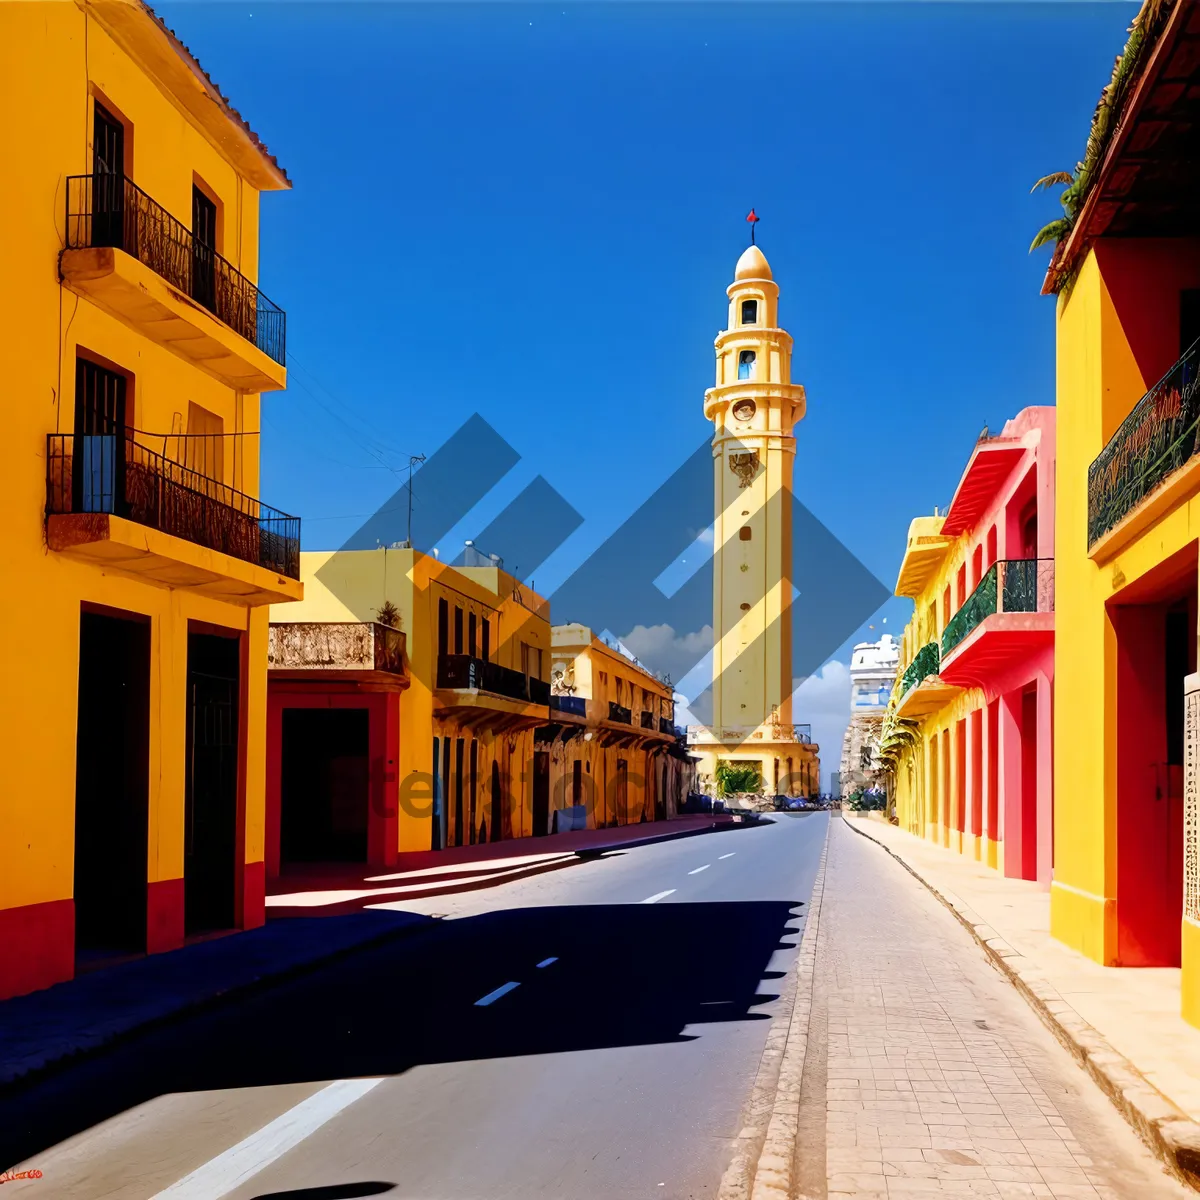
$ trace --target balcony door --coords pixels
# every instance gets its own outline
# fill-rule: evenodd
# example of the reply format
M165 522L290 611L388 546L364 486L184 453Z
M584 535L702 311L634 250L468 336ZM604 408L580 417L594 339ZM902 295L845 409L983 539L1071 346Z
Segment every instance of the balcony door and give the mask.
M73 512L119 513L125 497L125 481L126 377L83 358L77 358L72 473Z
M217 212L215 203L198 187L193 185L192 236L192 297L212 312L216 312L215 264L216 248L216 226Z
M124 125L97 101L94 105L93 148L92 245L122 248L123 244L124 180Z

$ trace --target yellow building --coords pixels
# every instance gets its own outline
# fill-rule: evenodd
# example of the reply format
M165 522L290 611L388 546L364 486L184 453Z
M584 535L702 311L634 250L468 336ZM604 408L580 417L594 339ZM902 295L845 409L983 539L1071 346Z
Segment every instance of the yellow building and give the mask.
M695 763L681 746L675 724L672 687L577 623L552 628L551 723L537 732L537 745L550 753L552 831L606 827L668 819L678 814L695 781Z
M275 612L275 653L271 675L267 861L270 875L305 857L337 858L323 832L359 830L361 838L345 838L344 857L390 865L398 852L461 846L546 832L550 822L550 753L535 746L534 731L549 719L551 643L548 602L497 566L450 566L417 550L385 549L301 554L304 600ZM291 762L319 758L312 771L347 773L329 760L357 755L361 761L360 786L348 794L326 788L321 798L309 794L303 772L286 773ZM343 627L346 639L374 646L370 651L330 654L329 625ZM389 650L364 629L385 624L404 637ZM358 808L341 818L328 807L343 802Z
M284 387L284 314L256 289L260 192L289 187L285 173L179 40L139 1L0 4L0 96L9 115L4 215L0 228L2 344L9 400L0 466L8 497L0 623L8 632L0 713L5 752L0 757L0 946L0 997L20 993L72 976L77 956L161 950L180 945L188 933L261 924L264 899L263 844L268 603L298 599L299 522L259 504L259 393Z
M1187 1020L1200 1025L1200 871L1196 843L1197 679L1197 539L1200 528L1200 458L1195 455L1200 399L1200 227L1191 198L1196 169L1188 95L1200 80L1192 47L1200 29L1200 11L1194 4L1169 2L1144 6L1095 122L1082 172L1063 196L1073 224L1055 252L1043 291L1057 294L1057 404L1059 436L1057 522L1057 716L1054 739L1055 833L1051 918L1053 935L1095 960L1114 966L1182 967L1182 1011Z
M1053 723L1055 411L1031 406L1006 423L998 434L981 436L973 448L946 513L912 521L894 594L913 599L915 611L902 636L897 678L881 737L880 762L889 771L896 817L900 826L1015 877L1051 883L1053 802L1051 744Z
M778 325L778 287L763 253L754 244L739 257L729 295L728 325L716 338L716 385L705 393L705 416L714 422L713 708L711 725L688 727L688 741L700 759L700 773L712 779L720 762L755 768L767 793L797 796L818 791L819 750L792 721L792 484L795 449L794 427L806 412L804 387L791 382L792 337Z

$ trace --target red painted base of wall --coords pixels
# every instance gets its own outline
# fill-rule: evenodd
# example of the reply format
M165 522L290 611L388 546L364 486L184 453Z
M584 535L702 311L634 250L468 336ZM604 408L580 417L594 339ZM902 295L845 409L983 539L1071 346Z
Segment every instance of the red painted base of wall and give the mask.
M71 978L74 974L74 903L71 898L0 910L0 1000L34 991Z
M240 927L246 929L262 926L265 922L265 887L266 871L264 861L245 864L243 869L242 886L239 909L241 914Z
M184 944L184 880L180 878L147 883L147 953L156 953L177 948Z

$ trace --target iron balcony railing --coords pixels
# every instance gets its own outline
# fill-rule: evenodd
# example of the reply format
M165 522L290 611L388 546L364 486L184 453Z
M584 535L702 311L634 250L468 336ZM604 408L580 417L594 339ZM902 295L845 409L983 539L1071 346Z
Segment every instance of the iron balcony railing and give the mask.
M586 717L586 698L580 696L562 695L555 694L550 696L550 707L560 712L580 717Z
M999 613L1021 613L1050 612L1054 610L1054 561L1050 559L999 560L987 572L971 595L947 624L942 636L941 653L943 659L988 616Z
M1088 469L1088 540L1089 548L1130 513L1197 452L1200 415L1200 343L1199 339L1135 406Z
M114 247L130 254L202 306L281 365L286 365L286 315L258 287L133 183L122 175L100 173L68 177L66 203L66 248Z
M632 724L632 713L630 708L618 704L611 701L609 703L609 720L625 724Z
M108 513L268 569L293 579L299 579L300 521L143 445L142 438L151 436L128 430L121 434L50 434L47 439L47 514Z
M539 679L527 677L524 673L470 655L445 653L438 656L437 687L456 689L466 688L486 691L506 698L548 705L550 701L549 684Z
M931 641L920 648L909 665L903 673L901 683L901 695L905 694L929 676L937 674L940 667L940 650L938 641Z

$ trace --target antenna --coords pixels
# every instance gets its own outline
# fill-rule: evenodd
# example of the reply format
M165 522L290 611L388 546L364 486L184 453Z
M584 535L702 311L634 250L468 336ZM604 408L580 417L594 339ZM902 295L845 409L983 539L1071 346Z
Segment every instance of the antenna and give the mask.
M412 477L415 464L426 462L426 456L422 454L410 455L408 467L408 481L407 486L408 494L407 539L410 548L412 543Z

